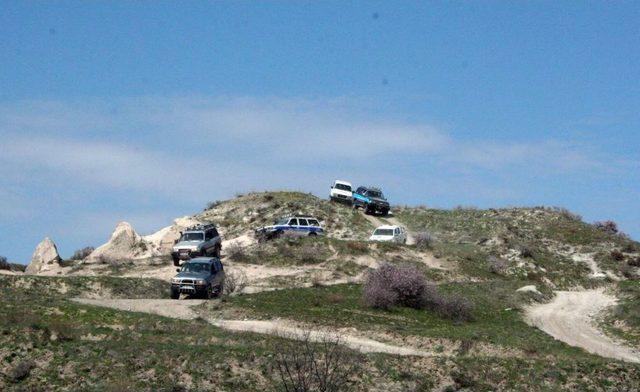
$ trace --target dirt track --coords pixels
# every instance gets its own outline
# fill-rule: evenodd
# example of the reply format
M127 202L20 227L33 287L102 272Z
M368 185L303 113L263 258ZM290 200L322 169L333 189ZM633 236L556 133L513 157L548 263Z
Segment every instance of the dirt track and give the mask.
M600 290L590 290L586 291L558 291L553 301L545 304L533 306L528 309L526 319L529 324L570 345L580 347L591 353L606 357L632 362L640 363L640 353L615 341L604 334L595 327L595 319L598 314L606 308L615 304L616 299Z
M149 313L181 319L195 319L199 314L191 307L202 304L203 300L180 300L148 299L79 299L73 301L84 304L113 308L128 311ZM281 336L293 339L303 339L307 333L312 341L320 341L324 338L338 336L335 332L328 332L330 329L304 329L293 325L289 322L281 320L266 321L262 320L232 320L210 319L209 322L213 325L232 331L242 331ZM405 356L437 356L437 353L389 344L358 336L339 334L340 342L346 346L364 353L384 353Z

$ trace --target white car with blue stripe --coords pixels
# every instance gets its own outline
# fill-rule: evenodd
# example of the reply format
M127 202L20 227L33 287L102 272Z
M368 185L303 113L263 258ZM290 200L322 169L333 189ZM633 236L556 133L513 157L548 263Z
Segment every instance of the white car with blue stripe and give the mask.
M269 239L277 237L285 232L292 232L301 236L313 236L324 235L324 230L321 225L319 220L313 217L307 216L292 216L283 218L275 222L274 225L266 226L255 230L256 236L260 239Z

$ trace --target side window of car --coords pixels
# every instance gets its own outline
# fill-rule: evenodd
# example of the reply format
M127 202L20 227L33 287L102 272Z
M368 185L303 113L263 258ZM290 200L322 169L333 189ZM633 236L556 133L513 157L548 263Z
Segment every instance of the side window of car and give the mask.
M290 226L294 226L298 224L297 221L298 220L294 218L290 220L289 223Z
M394 231L396 235L400 234L400 229L398 228L397 227Z
M205 241L211 240L213 237L213 232L210 230L205 232Z
M299 219L299 225L302 226L308 226L308 224L307 219Z
M319 226L319 222L315 219L309 219L308 221L310 226Z

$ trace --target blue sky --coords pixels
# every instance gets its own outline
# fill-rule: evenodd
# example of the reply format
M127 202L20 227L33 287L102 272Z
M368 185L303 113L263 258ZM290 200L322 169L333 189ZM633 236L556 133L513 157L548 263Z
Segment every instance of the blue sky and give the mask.
M640 238L640 81L640 5L636 2L402 2L390 6L388 2L24 2L3 3L0 23L0 255L26 263L37 243L45 236L51 236L65 257L77 248L104 243L119 220L128 220L143 235L168 224L175 217L198 212L207 202L250 190L295 189L324 195L334 177L382 186L393 203L449 207L466 204L481 207L551 205L568 207L589 221L612 219L635 238Z

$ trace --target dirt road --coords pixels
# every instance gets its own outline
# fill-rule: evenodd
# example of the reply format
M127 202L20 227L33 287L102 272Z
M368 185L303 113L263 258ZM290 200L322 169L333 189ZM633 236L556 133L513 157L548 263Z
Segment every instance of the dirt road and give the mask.
M192 307L202 304L203 300L180 300L148 299L83 299L77 298L72 301L84 304L118 309L128 311L149 313L181 319L193 319L200 316ZM327 337L334 337L339 336L334 332L329 332L330 328L303 329L286 320L233 320L209 319L210 324L229 330L281 336L293 339L303 339L307 333L312 341L321 341ZM365 353L384 353L405 356L436 356L441 354L412 348L393 345L358 336L346 334L339 334L340 342L350 348Z
M600 290L574 291L557 291L554 300L548 303L529 307L526 312L526 319L529 324L570 345L580 347L591 353L606 357L632 362L640 363L640 353L615 341L602 333L595 325L595 319L600 312L616 303L616 299Z

